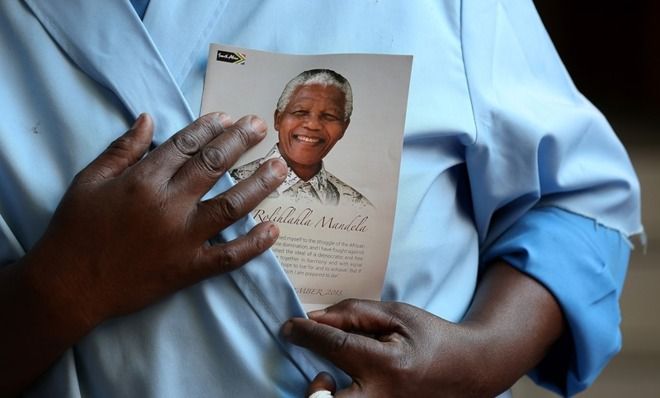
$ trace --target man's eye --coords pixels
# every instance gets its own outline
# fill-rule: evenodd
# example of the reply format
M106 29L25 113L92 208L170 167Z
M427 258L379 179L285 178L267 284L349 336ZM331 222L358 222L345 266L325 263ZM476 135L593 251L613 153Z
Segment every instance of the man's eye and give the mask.
M307 115L308 113L307 111L301 110L297 110L292 112L291 113L291 114L298 117L302 117Z
M322 116L324 120L333 122L335 121L339 121L340 119L340 117L336 115L332 114L323 114Z

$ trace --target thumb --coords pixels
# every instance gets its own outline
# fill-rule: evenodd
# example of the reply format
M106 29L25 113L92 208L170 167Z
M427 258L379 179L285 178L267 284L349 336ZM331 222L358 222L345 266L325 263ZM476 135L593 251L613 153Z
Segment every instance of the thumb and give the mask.
M150 116L145 113L141 113L138 117L131 128L125 133L110 144L106 150L84 169L79 174L77 178L79 182L84 183L94 182L118 176L129 167L137 162L143 156L150 146L153 134L153 122Z
M329 374L325 372L320 372L314 379L310 384L308 388L306 393L307 397L322 398L327 398L332 397L336 390L336 384L334 378Z

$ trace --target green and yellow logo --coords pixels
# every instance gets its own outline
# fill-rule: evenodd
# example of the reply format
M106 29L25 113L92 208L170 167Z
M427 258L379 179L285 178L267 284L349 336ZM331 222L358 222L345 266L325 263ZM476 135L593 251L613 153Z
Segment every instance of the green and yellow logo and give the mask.
M216 58L217 61L226 62L228 63L244 65L246 61L246 55L242 53L236 52L231 52L220 50L218 50Z

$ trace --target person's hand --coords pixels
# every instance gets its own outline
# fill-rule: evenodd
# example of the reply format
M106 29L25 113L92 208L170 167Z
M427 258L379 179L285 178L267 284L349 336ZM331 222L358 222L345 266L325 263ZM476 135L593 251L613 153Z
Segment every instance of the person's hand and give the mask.
M354 300L346 300L324 310L311 312L308 319L293 318L282 326L282 335L293 343L307 348L326 358L345 371L354 380L348 388L336 392L334 382L328 374L322 373L309 385L308 396L323 389L335 393L337 397L484 397L495 396L498 392L488 385L489 378L483 372L482 345L476 334L466 327L448 322L416 307L401 303Z
M311 312L308 319L293 318L282 326L282 335L293 343L307 348L328 359L351 376L353 381L349 387L336 393L338 397L493 397L509 388L524 374L539 363L564 333L565 327L561 308L551 293L536 280L503 262L496 262L489 265L479 281L470 309L460 323L451 323L421 309L403 303L347 300L320 311ZM334 382L327 374L321 373L309 386L309 394L322 390L335 391ZM562 363L556 363L558 378L563 376Z
M401 303L354 300L346 300L324 310L311 312L309 320L298 318L291 319L282 327L282 333L293 343L307 348L328 359L352 377L353 381L351 386L336 393L336 397L429 397L438 396L485 397L483 390L477 389L474 381L478 376L479 346L469 331L459 325L448 322L416 307ZM314 381L310 392L326 389L333 392L333 384L324 373Z
M168 294L214 275L233 270L270 247L278 237L278 229L273 223L261 223L244 236L230 242L211 245L208 240L249 212L283 181L287 166L276 160L265 163L255 174L219 196L202 201L202 197L239 157L246 150L266 136L266 124L255 116L245 117L232 124L227 115L216 113L201 117L145 156L152 139L153 124L149 116L143 114L130 130L110 145L108 149L77 175L58 207L43 237L21 262L37 286L47 283L49 295L65 300L58 303L91 327L105 319L137 310Z
M142 115L131 129L109 146L107 150L77 175L61 201L40 241L20 261L0 269L0 318L5 322L0 330L0 373L0 396L13 396L32 382L65 350L106 319L138 310L165 296L208 277L233 270L270 247L278 237L278 228L272 223L260 223L245 235L226 243L210 244L209 240L250 211L284 180L287 168L281 160L267 161L254 175L218 196L205 200L201 199L243 152L266 136L266 125L257 117L249 116L232 123L226 115L214 113L202 117L147 154L152 139L153 125L150 116Z

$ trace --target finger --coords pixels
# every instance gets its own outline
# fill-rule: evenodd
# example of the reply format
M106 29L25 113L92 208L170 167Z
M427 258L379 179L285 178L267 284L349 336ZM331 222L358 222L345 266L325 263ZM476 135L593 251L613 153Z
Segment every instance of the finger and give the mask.
M352 385L345 389L340 390L335 393L334 398L362 398L367 397L360 386L354 382Z
M263 164L253 175L246 179L241 181L227 191L211 199L199 203L193 217L192 221L201 238L205 240L214 236L221 230L232 224L249 213L283 182L287 173L287 167L283 160L277 159L272 159Z
M211 141L201 148L175 173L170 182L170 186L177 191L186 193L198 199L208 191L222 174L232 167L241 155L264 138L267 130L266 124L259 118L255 116L246 116L227 128Z
M142 158L144 154L148 149L152 139L153 133L153 123L151 117L147 114L143 112L135 121L133 125L128 131L111 143L105 151L100 155L88 166L79 173L77 179L81 183L92 182L115 177Z
M386 358L386 348L380 341L361 335L352 333L310 320L301 318L292 318L285 323L281 330L282 336L292 343L306 348L326 358L352 376L359 376L379 362Z
M231 121L228 115L218 112L214 112L201 117L175 134L166 141L151 152L145 159L142 166L150 174L154 174L164 178L169 178L174 175L179 168L189 159L197 153L208 143L224 131L225 127L230 127Z
M329 325L343 330L369 334L381 335L395 332L402 333L407 319L404 315L407 306L400 303L383 302L366 300L348 299L321 310L309 312L308 317L314 321Z
M319 390L307 396L307 398L334 398L334 395L328 390Z
M359 385L354 382L348 388L337 391L336 388L336 383L333 377L328 372L320 372L310 384L308 387L306 394L307 398L323 398L327 397L342 398L354 398L363 397L362 391ZM318 396L314 396L315 392Z
M201 249L201 253L193 263L195 278L198 280L204 279L219 274L231 271L238 268L265 251L273 245L279 236L279 229L276 224L269 222L264 222L256 226L247 234L229 242L212 245L208 245Z
M334 395L336 388L336 383L333 377L329 373L325 372L320 372L315 378L308 387L306 394L308 397L315 393L323 391L327 391Z

